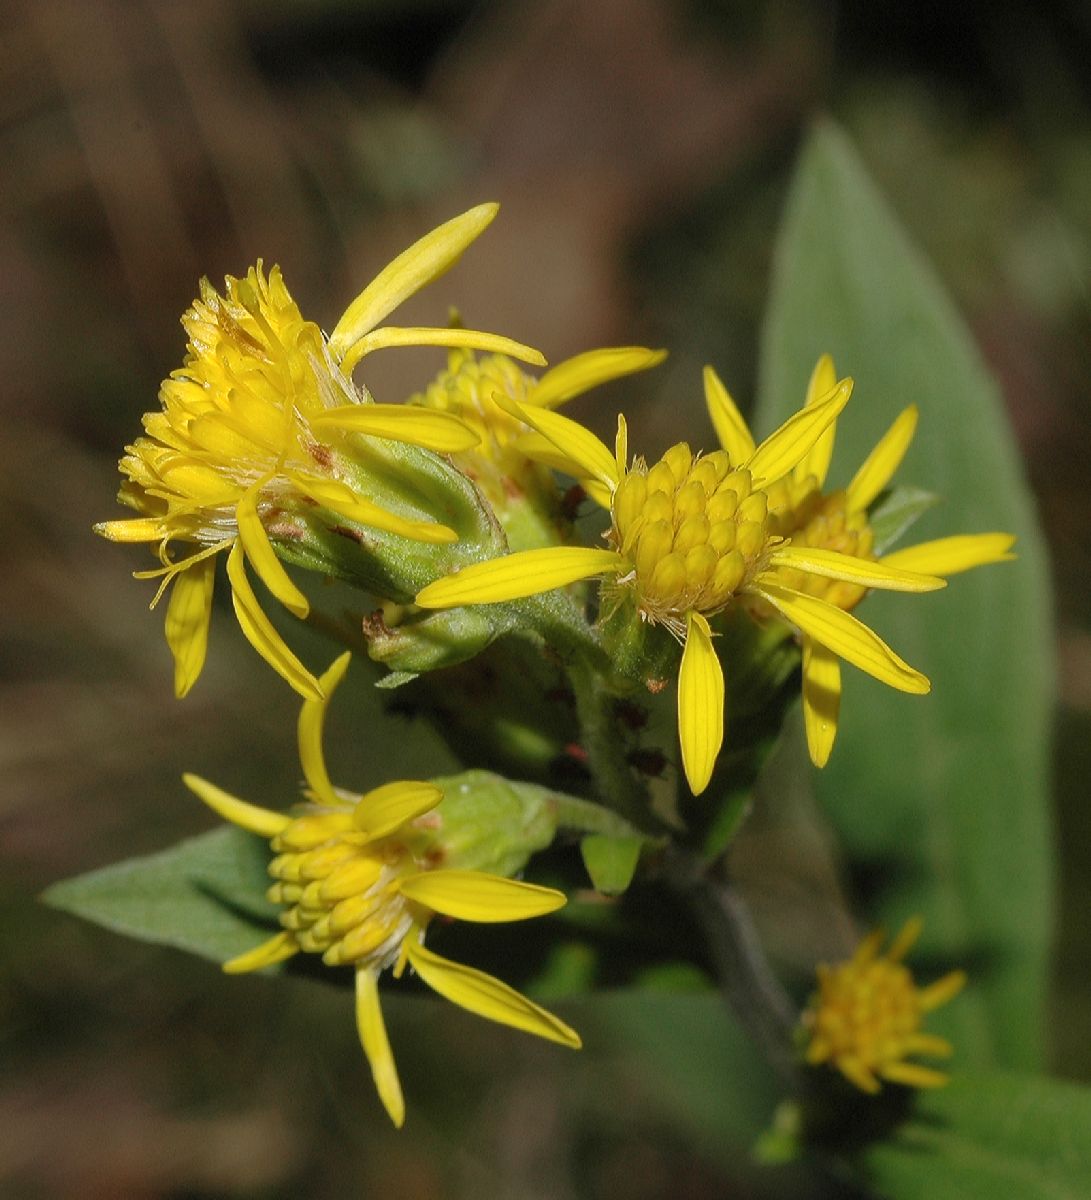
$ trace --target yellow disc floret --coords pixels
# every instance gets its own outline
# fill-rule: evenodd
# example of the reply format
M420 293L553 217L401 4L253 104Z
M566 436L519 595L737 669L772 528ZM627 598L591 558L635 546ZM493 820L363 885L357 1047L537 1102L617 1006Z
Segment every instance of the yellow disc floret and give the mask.
M768 541L768 497L763 490L754 490L751 472L744 467L733 468L724 450L696 458L686 443L678 443L649 469L639 458L620 481L612 503L612 542L633 564L633 572L623 581L635 590L638 609L649 620L663 623L681 634L687 613L695 611L707 616L722 610L760 569Z
M438 865L422 830L409 824L390 837L371 842L359 826L366 817L366 804L362 798L354 809L315 812L296 819L270 843L277 856L269 863L269 873L276 881L266 894L272 902L289 906L279 919L304 951L321 953L327 965L363 964L382 970L394 962L415 918L422 926L427 918L402 895L400 884L421 870Z

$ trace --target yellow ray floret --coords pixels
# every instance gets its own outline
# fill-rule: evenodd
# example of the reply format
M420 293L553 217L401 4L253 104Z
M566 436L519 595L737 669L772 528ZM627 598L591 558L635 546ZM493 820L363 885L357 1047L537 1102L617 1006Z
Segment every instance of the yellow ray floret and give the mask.
M684 645L679 682L678 722L683 770L694 795L708 787L723 738L724 682L709 621L740 600L789 619L813 643L904 691L927 692L929 684L864 625L827 601L807 594L798 583L927 592L945 586L941 577L828 547L798 546L775 534L770 510L775 487L815 451L849 400L851 380L826 382L833 364L818 373L808 404L758 445L712 369L705 373L706 396L725 448L701 457L681 442L650 467L640 457L629 463L627 426L621 417L613 452L588 430L560 413L502 398L496 402L535 431L522 444L538 439L551 449L542 458L601 489L611 516L610 548L555 547L518 553L469 567L423 588L415 602L427 608L510 601L593 577L604 577L608 605L627 595L643 620L665 625ZM837 705L825 704L821 722L827 742L836 725ZM836 682L825 654L823 684L829 692ZM808 693L813 702L819 689L812 682Z
M577 1049L580 1037L558 1018L491 976L443 958L423 945L433 915L487 923L530 919L556 911L566 902L563 892L483 872L444 867L440 789L425 781L398 781L354 797L331 786L321 744L328 699L344 676L350 655L344 654L321 676L322 694L304 702L298 725L299 748L311 804L292 817L249 804L196 776L184 775L185 784L222 818L271 841L269 900L282 906L280 932L258 947L225 963L224 970L234 974L263 969L303 952L320 954L328 966L352 966L356 976L356 1018L359 1037L381 1101L394 1124L401 1127L405 1116L404 1100L379 1002L378 977L389 966L399 976L407 963L428 986L452 1002L486 1018Z
M892 479L910 447L918 422L918 409L912 404L895 419L844 490L824 491L837 423L832 421L791 471L769 486L769 531L786 542L769 555L762 584L774 587L775 595L765 595L772 610L797 628L803 648L803 708L809 754L817 767L827 762L836 737L841 687L838 655L902 690L927 691L923 676L890 659L890 649L866 636L862 627L841 621L828 611L800 598L800 593L849 613L874 588L926 592L943 586L948 576L982 565L1011 559L1012 536L1000 533L954 536L878 556L873 551L874 538L868 519L868 509ZM712 369L706 370L706 400L722 443L728 452L750 454L754 436ZM808 385L804 412L821 406L837 386L833 360L827 354L819 358Z
M447 369L409 403L414 407L424 407L455 417L477 434L479 442L458 462L489 490L496 507L504 507L502 480L527 488L530 464L544 462L541 456L543 439L524 445L528 425L507 406L512 402L550 411L598 385L656 367L666 356L665 352L638 347L616 347L588 351L553 366L537 379L523 371L508 355L477 356L459 349L450 355ZM566 459L547 463L565 469L571 464ZM545 442L546 453L560 457L552 443Z
M879 1093L883 1081L924 1088L941 1086L948 1081L945 1073L906 1060L916 1054L948 1058L954 1050L947 1040L921 1031L924 1015L953 998L966 984L965 972L953 971L927 988L919 988L902 960L919 935L922 923L916 917L907 923L885 954L879 954L884 936L881 930L866 937L850 960L835 966L820 965L817 969L818 988L801 1020L809 1038L805 1059L812 1065L829 1064L863 1092Z
M494 217L496 205L482 205L431 232L386 267L347 310L327 343L318 326L304 318L275 266L266 274L260 261L242 278L227 277L222 295L204 279L198 297L182 319L188 340L185 362L161 385L160 410L144 415L144 435L128 447L119 467L125 479L119 498L140 515L95 526L98 533L112 540L153 544L162 567L140 575L162 580L154 602L174 583L164 631L175 661L175 691L184 696L199 677L206 655L214 573L210 556L241 545L246 561L273 595L299 619L308 617L309 603L281 564L269 531L292 501L313 502L349 520L413 540L438 543L454 541L457 534L425 513L394 511L359 493L359 472L353 469L354 438L373 437L399 441L443 454L476 445L477 434L455 415L374 403L351 382L351 368L370 350L397 345L473 347L543 364L539 352L497 335L469 330L389 329L378 326L400 303L451 266ZM244 593L233 598L245 634L266 661L305 697L317 694L317 682L288 649L244 581ZM240 558L235 556L232 586L245 579ZM170 553L177 542L189 547L180 559Z

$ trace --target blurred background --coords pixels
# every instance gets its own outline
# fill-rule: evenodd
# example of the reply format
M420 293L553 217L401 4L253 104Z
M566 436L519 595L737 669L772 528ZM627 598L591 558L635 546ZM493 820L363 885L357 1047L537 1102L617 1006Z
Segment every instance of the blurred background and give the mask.
M621 394L650 453L702 426L699 367L712 361L742 402L752 395L772 243L799 141L816 114L831 113L848 129L870 170L955 297L1003 389L1054 556L1060 663L1056 764L1059 899L1052 1049L1057 1074L1091 1079L1091 809L1085 799L1091 764L1091 488L1091 274L1091 9L1078 1L889 5L768 0L493 0L3 0L0 45L0 304L0 516L4 525L0 655L0 1195L18 1197L553 1197L764 1196L773 1184L746 1164L744 1149L774 1105L767 1078L731 1029L697 1036L716 1002L696 993L667 1021L657 999L568 1006L591 1048L573 1057L413 997L387 1010L411 1105L408 1129L395 1135L372 1096L344 992L302 981L225 980L208 964L118 938L35 903L50 882L212 827L177 778L187 768L277 806L295 791L294 695L277 685L221 612L208 673L184 704L173 700L160 614L148 615L149 586L127 579L143 555L93 538L90 524L115 515L116 459L185 349L178 321L203 275L241 274L257 257L279 264L304 313L328 330L356 291L393 255L435 224L483 200L501 201L501 216L455 271L406 306L404 323L441 324L456 303L468 323L534 343L553 361L599 344L640 343L672 349L665 368L572 409L605 433ZM335 714L336 777L361 788L380 781L383 762L410 756L424 773L449 762L434 736L402 726L400 739ZM442 351L379 356L367 382L380 397L400 398L443 366ZM716 1083L753 1078L744 1109ZM776 1178L778 1193L819 1194L789 1174Z

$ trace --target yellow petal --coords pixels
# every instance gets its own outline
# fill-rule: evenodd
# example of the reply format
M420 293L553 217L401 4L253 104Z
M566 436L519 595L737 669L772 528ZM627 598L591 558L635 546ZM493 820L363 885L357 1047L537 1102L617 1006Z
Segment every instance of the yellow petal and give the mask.
M722 447L726 450L733 466L738 466L750 458L755 452L755 442L748 426L720 378L711 366L705 366L703 375L705 398L709 414Z
M949 1082L949 1076L942 1072L912 1063L896 1062L879 1067L879 1074L886 1080L908 1086L920 1088L936 1088L944 1086Z
M158 541L164 537L163 523L160 518L142 517L96 523L92 528L95 533L115 542L132 543Z
M836 1060L836 1065L850 1082L863 1091L870 1094L877 1094L881 1089L880 1085L871 1070L855 1057L847 1055L841 1055Z
M871 962L877 957L886 936L885 930L881 927L871 931L858 945L852 957L852 963L858 967L866 965Z
M508 397L493 393L493 399L501 408L538 431L579 468L578 474L596 479L612 490L617 486L620 476L615 457L602 441L580 424L560 414L531 405L520 405Z
M248 559L261 580L273 595L298 618L305 619L309 614L309 603L301 591L294 585L274 551L257 511L257 499L261 483L248 488L237 505L236 514L240 541Z
M405 1118L405 1103L393 1056L382 1015L378 991L378 972L370 968L358 967L356 971L356 990L355 1007L358 1035L365 1055L368 1061L380 1100L395 1126L401 1129Z
M375 788L363 795L357 803L354 813L354 823L373 841L389 835L410 821L436 807L443 798L442 790L429 783L420 781L398 781Z
M467 604L492 603L516 599L552 590L595 575L626 570L630 565L622 555L603 549L576 547L549 547L510 554L497 559L468 566L427 586L416 597L415 603L424 608L446 608Z
M687 632L678 681L678 725L684 771L692 793L699 796L708 785L723 741L724 725L724 680L721 666L712 644L710 628L706 619L699 613L689 612L687 622Z
M265 661L279 674L305 699L321 699L322 691L318 682L291 651L262 611L246 577L243 563L241 542L236 542L228 557L227 571L232 588L232 600L237 619L244 635Z
M536 431L519 434L513 443L516 450L535 461L578 479L585 474L586 467L560 451L548 438Z
M329 700L343 678L351 659L351 652L347 651L336 659L318 681L324 694L320 698L306 699L301 709L297 725L297 737L299 756L305 779L315 799L319 802L334 805L341 803L334 790L329 777L324 757L323 744L323 728Z
M223 965L222 970L229 974L243 974L263 969L292 957L299 951L299 947L292 934L284 931L254 949L227 961Z
M947 582L937 576L920 574L891 566L888 560L872 560L859 558L834 551L788 544L775 548L768 557L769 566L788 568L827 578L841 580L871 588L917 593L943 589Z
M503 355L537 366L544 366L547 360L538 350L503 336L480 331L445 327L398 327L384 326L360 338L346 353L340 364L347 373L366 355L381 349L396 347L438 346L455 348L460 347Z
M464 965L450 961L426 949L423 945L407 941L406 946L410 963L424 982L439 994L453 1003L485 1018L573 1048L581 1047L579 1035L558 1018L494 977Z
M355 493L346 485L335 480L323 479L290 471L287 475L301 492L317 503L355 522L411 539L430 544L449 544L458 540L457 532L440 523L404 518Z
M816 443L823 433L836 419L847 403L852 391L852 379L845 379L839 383L834 392L825 399L802 409L789 418L782 426L761 443L747 461L742 464L751 471L755 483L769 484L782 477L794 468Z
M603 383L652 368L660 364L668 356L665 350L655 351L640 347L619 347L598 349L575 356L555 366L545 373L533 388L527 402L538 407L553 409L573 398Z
M787 589L763 579L756 590L792 624L841 657L891 687L913 694L925 694L931 689L927 678L907 664L871 630L850 614L820 599Z
M901 569L925 572L945 576L959 573L984 564L1013 560L1016 556L1009 552L1016 539L1011 535L1000 532L974 535L958 535L918 544L885 555L882 562Z
M908 919L887 951L884 957L893 962L901 961L919 938L923 927L923 920L918 916Z
M619 481L624 475L628 464L628 427L626 419L620 412L617 419L617 429L615 437L615 463L617 468Z
M518 436L512 444L516 450L534 461L575 478L591 499L609 512L611 506L612 489L595 479L588 479L583 476L584 467L559 451L553 443L537 432L529 432Z
M174 660L174 685L176 698L185 697L200 675L206 658L215 574L215 559L209 556L178 572L175 577L165 619L165 636Z
M291 823L291 817L243 801L204 779L191 773L187 773L182 776L185 786L222 818L248 831L266 838L272 838L285 830Z
M836 421L828 426L809 451L794 469L795 478L801 481L812 475L820 486L825 483L835 443ZM830 355L824 354L818 360L810 378L806 394L805 407L819 403L836 387L837 382L833 360Z
M963 989L967 981L967 974L961 970L955 970L934 983L920 990L918 998L922 1011L930 1012L948 1002Z
M804 634L802 661L802 696L805 730L810 758L815 766L821 768L827 763L836 737L840 707L841 685L840 663L836 655Z
M562 891L471 870L433 870L411 876L400 885L400 892L411 900L449 917L483 923L492 923L521 920L541 916L565 906L566 897Z
M454 453L466 450L480 443L480 436L454 414L414 405L360 403L336 407L311 418L311 424L316 427L331 426L350 431L412 444L441 453Z
M936 1057L951 1057L954 1052L954 1046L946 1039L939 1036L925 1033L919 1033L908 1036L905 1040L905 1054L924 1054Z
M352 345L375 327L406 299L451 268L470 244L483 232L497 214L499 205L491 203L477 206L432 230L389 263L348 307L332 333L329 343L334 358L341 360Z
M905 455L914 436L918 419L918 408L911 404L899 415L859 469L847 489L847 506L850 511L861 511L867 508L893 476Z

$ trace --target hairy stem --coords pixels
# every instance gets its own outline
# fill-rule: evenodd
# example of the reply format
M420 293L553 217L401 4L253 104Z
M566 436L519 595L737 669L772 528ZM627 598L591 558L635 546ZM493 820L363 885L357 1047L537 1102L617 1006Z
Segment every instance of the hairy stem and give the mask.
M597 665L581 655L569 662L569 677L574 691L583 747L588 754L588 762L601 802L640 829L647 830L652 824L646 787L628 762L625 743L615 713L616 698L606 685Z

